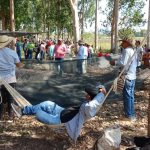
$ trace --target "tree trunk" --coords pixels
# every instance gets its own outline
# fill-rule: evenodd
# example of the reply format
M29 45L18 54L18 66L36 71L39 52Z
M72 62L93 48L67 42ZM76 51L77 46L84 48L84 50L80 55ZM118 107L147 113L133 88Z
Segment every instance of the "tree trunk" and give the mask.
M148 113L148 137L150 137L150 85L149 87L149 100Z
M14 12L14 0L10 0L10 29L11 31L15 31L15 25Z
M117 55L118 51L118 19L119 5L119 0L115 0L115 37L114 41L115 47L115 52Z
M112 16L111 29L111 50L114 54L115 45L114 47L114 29L115 31L114 27L115 23L114 24L115 20L115 4L114 6Z
M78 14L78 10L77 5L78 7L77 2L77 0L69 0L71 7L72 14L73 18L73 30L74 34L73 32L74 36L74 41L75 43L80 39L79 30L79 21ZM77 44L74 45L76 45L76 50L77 48Z
M83 39L84 27L84 0L83 0L81 12L82 16L81 21L81 39Z
M10 29L11 31L15 31L15 25L14 12L14 0L10 0ZM15 49L15 41L16 43L15 38L12 42L12 47L11 47L14 51Z
M95 13L95 48L96 52L98 48L97 42L98 44L98 20L97 22L98 18L98 0L96 0L96 4Z
M148 24L147 33L149 33L147 39L147 46L149 50L150 48L150 0L149 0L149 4L148 17Z

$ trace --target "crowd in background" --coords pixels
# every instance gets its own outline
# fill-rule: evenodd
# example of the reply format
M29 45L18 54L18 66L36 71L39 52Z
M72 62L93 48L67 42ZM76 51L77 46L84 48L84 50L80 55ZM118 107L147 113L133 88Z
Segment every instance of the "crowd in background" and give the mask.
M53 40L52 38L44 40L36 40L34 36L33 38L25 38L22 42L18 37L16 40L16 51L21 61L22 58L28 59L32 59L49 60L55 60L56 56L57 57L56 53L54 53L54 48L55 50L58 46L56 45L60 45L64 47L65 47L65 53L64 57L70 58L73 57L77 57L77 53L78 53L75 49L75 44L72 42L68 40L64 41L61 39L60 38L57 40L54 38ZM93 45L90 45L86 43L84 43L84 47L88 48L87 49L88 57L92 57L92 55L94 52ZM61 44L60 42L61 40Z

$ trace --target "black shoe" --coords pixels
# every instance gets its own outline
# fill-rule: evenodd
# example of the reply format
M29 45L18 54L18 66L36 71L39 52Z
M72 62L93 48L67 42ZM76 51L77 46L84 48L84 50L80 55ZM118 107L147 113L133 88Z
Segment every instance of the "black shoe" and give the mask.
M18 118L21 118L22 114L22 108L14 104L11 104L12 107Z

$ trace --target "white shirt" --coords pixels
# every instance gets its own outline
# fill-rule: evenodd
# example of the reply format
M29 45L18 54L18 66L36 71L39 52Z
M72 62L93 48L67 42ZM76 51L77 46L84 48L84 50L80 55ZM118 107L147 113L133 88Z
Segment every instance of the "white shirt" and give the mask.
M133 48L129 47L125 49L124 48L122 54L119 60L119 64L124 67L124 66L126 67L125 70L126 79L133 80L137 79L136 78L136 70L138 61L137 57L137 53L134 54L134 51ZM129 60L130 60L131 63L128 65L127 64ZM131 61L130 58L131 59L133 55L134 55L133 59Z
M3 79L7 81L5 82L11 83L15 83L16 81L16 77L15 73L16 67L16 63L19 63L20 61L16 52L13 50L9 48L5 48L7 47L0 49L0 78L4 78Z
M87 47L86 47L82 45L83 46L80 46L78 50L77 59L87 59L88 55L88 52Z
M67 132L72 139L76 142L77 139L80 134L82 128L85 121L95 116L98 111L104 102L105 98L104 100L104 94L102 93L97 94L95 97L94 97L92 101L84 103L81 106L79 112L74 118L66 123L65 124L67 131Z

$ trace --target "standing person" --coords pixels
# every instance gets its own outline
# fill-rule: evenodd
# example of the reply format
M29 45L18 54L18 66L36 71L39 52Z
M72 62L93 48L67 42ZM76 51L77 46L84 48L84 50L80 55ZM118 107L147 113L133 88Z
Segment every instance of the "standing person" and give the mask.
M53 60L54 52L55 43L52 41L51 40L51 44L49 48L49 54L50 60Z
M144 50L143 49L141 45L140 46L141 42L140 41L136 41L135 44L136 48L135 46L138 56L138 70L141 65L142 58Z
M26 60L28 58L27 53L28 55L27 48L27 41L28 43L27 39L25 39L23 45L24 56Z
M95 87L96 86L88 86L85 88L85 92L87 93L85 98L85 102L84 102L80 105L68 107L69 108L64 108L58 105L54 102L50 101L46 101L36 105L29 105L22 108L16 105L12 104L12 106L17 116L20 117L23 115L35 115L37 120L45 124L52 125L57 125L63 123L65 123L66 128L69 135L75 142L79 136L84 123L85 123L85 121L95 116L104 102L104 97L106 93L105 87L104 86L100 84Z
M27 56L28 54L28 59L32 59L33 53L33 49L35 48L35 44L33 43L31 39L30 39L28 44L27 45L27 50L28 48L27 53L28 53Z
M41 56L40 60L43 60L45 57L46 49L45 44L42 40L40 47L40 56Z
M124 112L125 118L123 118L124 120L129 121L135 121L136 119L134 105L134 89L135 87L136 71L138 61L137 57L137 53L134 54L134 49L132 47L132 41L129 39L123 39L125 40L120 40L122 41L121 45L123 49L122 54L119 60L118 65L122 68L126 67L125 70L124 74L125 76L125 83L123 89L123 94L124 108ZM132 57L134 55L133 59L129 62L131 62L128 66L127 64Z
M15 88L16 82L16 77L15 72L16 66L19 67L20 65L20 61L18 56L16 52L13 50L7 47L8 45L13 39L14 38L10 37L3 35L5 36L0 36L0 78L4 79L7 82L14 88ZM4 105L6 102L7 106L8 114L10 120L14 119L13 118L13 111L11 105L12 102L13 104L13 98L9 93L6 88L2 85L0 85L1 98L0 99L0 120L4 119L3 118Z
M21 43L19 39L17 39L17 41L15 45L16 45L16 51L20 60L21 60L21 50L22 48Z
M77 62L77 66L78 74L81 74L86 73L86 67L88 54L88 50L87 47L84 46L84 42L80 40L78 42L79 47L77 53L77 60L78 58Z
M54 60L56 60L57 66L57 70L60 76L64 75L63 74L63 62L65 55L67 51L65 44L64 45L61 38L59 38L57 43L54 48Z

